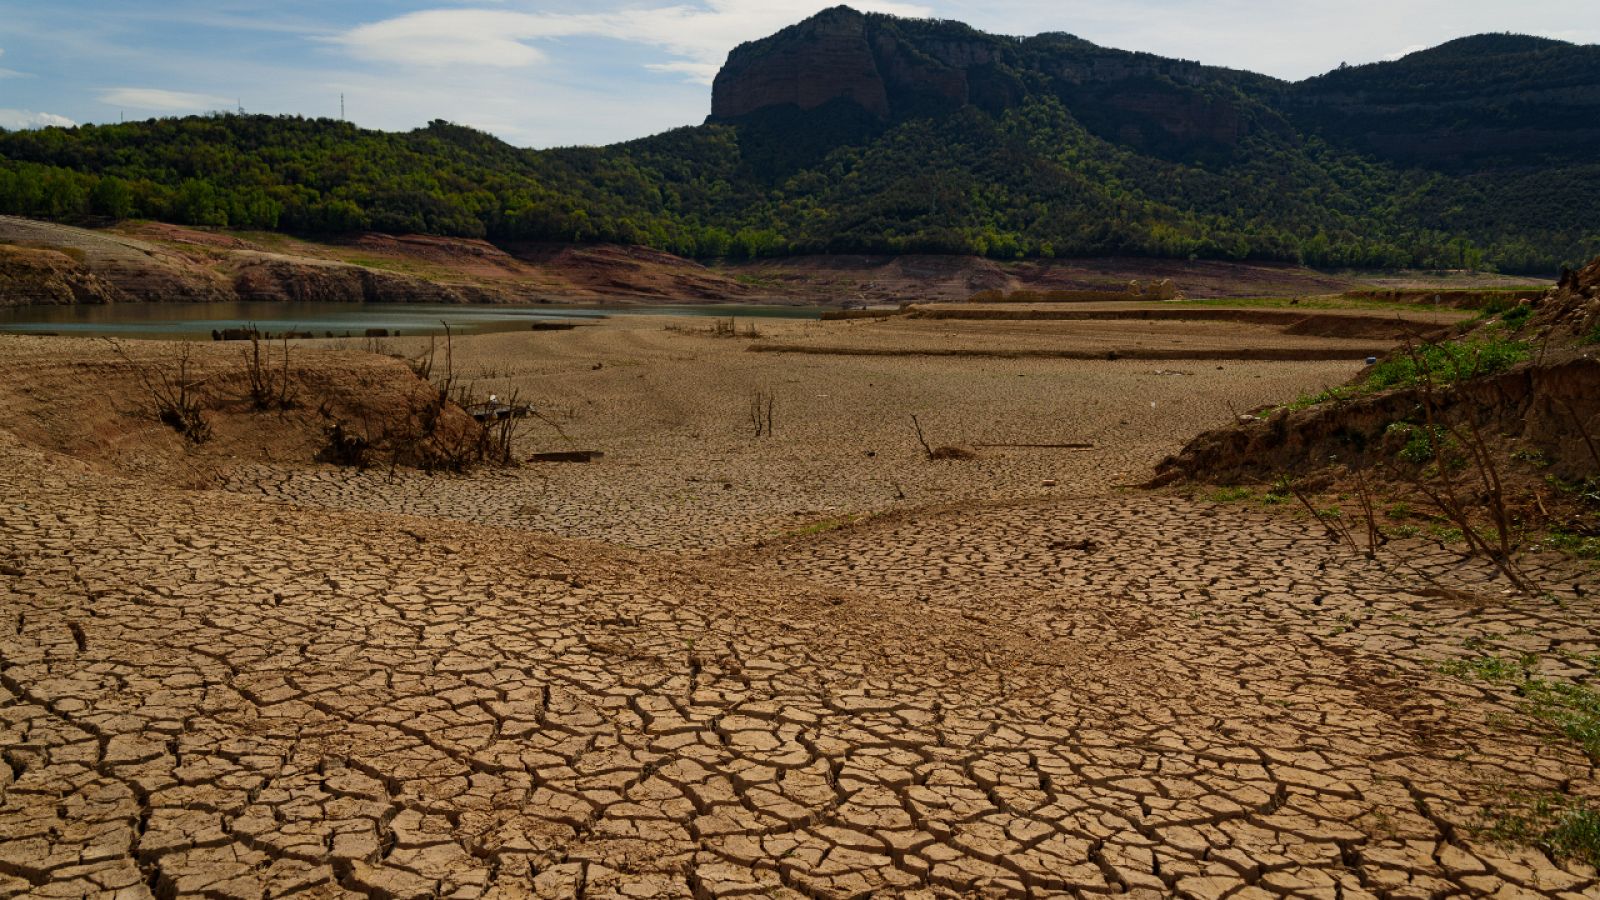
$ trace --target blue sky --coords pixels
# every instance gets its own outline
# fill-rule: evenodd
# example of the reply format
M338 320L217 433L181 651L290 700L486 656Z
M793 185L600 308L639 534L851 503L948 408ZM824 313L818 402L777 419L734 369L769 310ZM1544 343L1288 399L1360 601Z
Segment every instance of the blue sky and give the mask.
M710 78L734 44L760 37L832 4L802 0L556 0L383 0L252 2L233 0L0 0L0 127L12 128L187 114L241 105L250 112L337 116L343 93L349 119L365 126L399 131L441 118L484 129L518 145L539 147L619 141L701 121L709 110ZM1340 3L1285 0L1054 0L862 0L857 8L957 19L1000 34L1067 31L1107 46L1143 50L1298 79L1338 66L1390 58L1467 34L1510 30L1584 43L1600 43L1600 12L1590 0L1349 0Z

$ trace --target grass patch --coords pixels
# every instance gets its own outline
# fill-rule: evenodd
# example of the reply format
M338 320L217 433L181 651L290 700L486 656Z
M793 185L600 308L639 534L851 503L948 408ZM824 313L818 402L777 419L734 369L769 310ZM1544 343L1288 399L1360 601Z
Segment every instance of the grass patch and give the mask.
M1318 310L1331 309L1352 309L1386 311L1407 311L1414 312L1424 308L1417 304L1337 296L1305 296L1297 297L1275 296L1239 298L1212 298L1180 301L1187 305L1220 308L1266 309L1289 308Z
M1546 794L1523 801L1516 809L1501 809L1482 830L1484 835L1497 842L1536 846L1558 859L1575 859L1593 866L1600 866L1600 811L1578 799Z
M1316 394L1304 395L1280 408L1292 411L1301 410L1326 403L1349 398L1357 395L1361 392L1359 388L1350 386L1341 386L1327 389Z
M1396 354L1377 364L1362 385L1363 390L1373 391L1399 387L1414 387L1428 377L1437 385L1446 385L1465 379L1498 373L1528 358L1530 350L1526 342L1490 338L1472 341L1423 344L1410 353Z
M1303 395L1279 409L1295 411L1393 388L1416 387L1427 376L1437 386L1445 386L1465 379L1498 373L1530 357L1529 343L1501 338L1483 338L1473 341L1424 344L1407 354L1395 354L1375 365L1366 378L1358 384L1332 387L1315 394Z
M1214 503L1227 503L1248 500L1253 497L1253 493L1250 489L1243 487L1225 487L1210 493L1206 495L1206 499Z
M844 528L857 523L867 518L867 514L857 514L819 520L791 530L783 532L777 537L781 539L793 539L823 534Z
M1523 711L1579 745L1592 761L1600 762L1600 692L1586 684L1575 682L1557 682L1534 676L1532 672L1538 657L1526 654L1517 658L1490 656L1446 662L1439 667L1442 672L1461 677L1473 677L1493 683L1515 685L1514 692L1522 701L1520 706Z
M1482 306L1476 319L1480 321L1496 318L1507 327L1513 329L1520 328L1533 315L1534 309L1532 303L1523 303L1511 298L1497 298Z
M1459 449L1445 426L1436 425L1431 428L1398 421L1388 427L1387 432L1395 435L1405 442L1397 454L1403 461L1420 466L1436 461L1437 456L1442 453L1447 459Z
M1551 530L1543 542L1545 546L1562 551L1579 558L1589 560L1600 560L1600 536L1584 535L1558 530Z

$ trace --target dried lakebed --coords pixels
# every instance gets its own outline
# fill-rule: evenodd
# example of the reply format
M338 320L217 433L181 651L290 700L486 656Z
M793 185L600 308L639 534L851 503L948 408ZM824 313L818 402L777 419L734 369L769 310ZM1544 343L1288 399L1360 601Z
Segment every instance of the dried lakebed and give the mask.
M602 463L469 479L363 475L243 459L216 490L183 490L66 458L0 427L0 893L21 896L593 897L1498 896L1592 896L1600 884L1592 867L1491 840L1480 829L1512 795L1554 791L1595 799L1594 764L1574 745L1540 735L1508 688L1440 672L1439 662L1488 652L1533 654L1546 677L1578 677L1600 650L1593 576L1550 561L1551 599L1511 598L1489 574L1419 542L1400 564L1356 558L1283 513L1114 488L1209 418L1198 398L1296 394L1338 376L1332 363L1252 363L1167 376L1135 363L809 358L804 363L636 324L556 336L488 335L457 346L490 386L536 385L577 405L567 430L610 451ZM915 459L900 414L921 397L949 413L934 424L966 444L1087 434L1091 452L1010 451L942 464ZM735 436L746 391L799 370L809 391L786 387L777 437L767 444ZM679 503L664 498L672 477L695 492ZM534 507L532 527L495 510ZM1433 592L1419 569L1459 588Z

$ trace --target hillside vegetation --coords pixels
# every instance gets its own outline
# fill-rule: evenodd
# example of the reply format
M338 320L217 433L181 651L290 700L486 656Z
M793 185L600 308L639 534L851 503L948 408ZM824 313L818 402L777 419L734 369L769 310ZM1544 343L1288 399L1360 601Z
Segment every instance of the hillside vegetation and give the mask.
M0 134L0 212L69 221L106 217L317 234L375 231L516 240L635 243L697 258L774 256L823 252L974 253L999 259L1104 255L1290 261L1320 266L1473 268L1547 274L1600 250L1600 167L1583 113L1600 98L1597 48L1499 36L1456 42L1391 63L1345 69L1296 85L1248 73L1102 48L1063 34L1019 40L986 35L957 24L865 16L840 8L735 51L717 86L719 115L705 124L611 147L530 151L440 120L410 133L373 132L328 119L224 115ZM884 83L819 82L832 93L813 105L764 90L769 76L783 84L788 65L814 65L823 42L842 40L871 57ZM1417 148L1442 145L1477 148L1437 159Z

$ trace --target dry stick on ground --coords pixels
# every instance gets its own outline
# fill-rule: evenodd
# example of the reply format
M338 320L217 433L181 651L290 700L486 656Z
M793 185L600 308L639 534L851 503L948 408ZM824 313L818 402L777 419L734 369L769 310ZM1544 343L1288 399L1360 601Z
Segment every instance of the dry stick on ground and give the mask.
M279 381L279 395L276 400L279 410L285 410L292 408L297 402L292 390L292 386L290 374L290 352L289 339L286 333L282 341L283 357L283 363Z
M934 458L934 452L932 448L926 440L916 415L910 416L917 438L925 453L926 457L930 460Z
M436 353L436 337L430 334L428 348L425 353L410 361L410 366L414 374L423 381L431 381L432 371Z
M295 406L290 374L290 358L289 335L292 329L285 332L282 338L283 348L283 359L281 372L273 372L262 354L262 339L258 330L252 325L249 329L251 348L242 352L245 362L247 385L252 406L257 412L270 409L287 410Z
M758 438L765 435L770 437L773 433L775 395L756 390L752 397L749 409L749 418L754 429L754 436Z
M1314 520L1322 524L1332 542L1347 544L1359 553L1361 548L1340 516L1328 516L1317 510L1307 493L1299 484L1285 475L1278 481L1278 487L1291 493L1306 509Z
M1362 512L1367 535L1366 557L1372 560L1376 557L1377 547L1386 540L1377 524L1374 500L1361 467L1350 469L1357 480L1358 498Z
M1600 473L1600 450L1597 446L1587 421L1580 416L1569 400L1563 399L1560 402L1573 421L1596 467L1596 471Z
M484 450L481 454L491 464L506 466L513 464L513 444L522 418L517 414L519 394L515 389L508 399L511 413L483 427Z
M926 440L917 417L912 414L911 419L919 442L923 448L928 460L965 460L975 458L975 454L959 447L949 446L931 447Z
M1517 590L1530 595L1536 594L1535 586L1515 562L1510 537L1511 525L1497 464L1488 450L1475 420L1469 419L1470 427L1464 430L1456 426L1441 423L1433 373L1425 359L1409 346L1408 351L1417 370L1422 393L1426 435L1432 451L1438 486L1430 485L1424 472L1420 470L1407 480L1461 531L1471 553L1488 559ZM1489 515L1497 530L1498 547L1491 545L1477 530L1473 522L1469 504L1463 499L1451 471L1445 434L1468 448L1472 461L1485 488Z
M205 419L198 389L201 382L190 378L189 371L192 361L192 345L186 342L181 344L176 356L175 371L166 366L157 367L153 376L148 367L134 360L116 339L106 338L117 356L133 368L154 408L157 419L177 431L192 444L201 444L210 438L210 425Z

